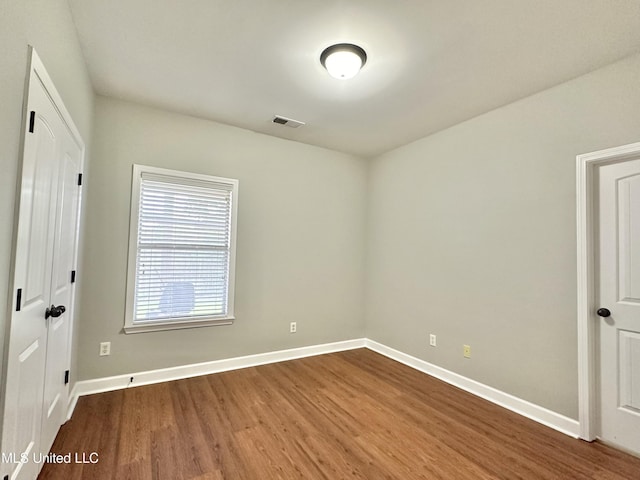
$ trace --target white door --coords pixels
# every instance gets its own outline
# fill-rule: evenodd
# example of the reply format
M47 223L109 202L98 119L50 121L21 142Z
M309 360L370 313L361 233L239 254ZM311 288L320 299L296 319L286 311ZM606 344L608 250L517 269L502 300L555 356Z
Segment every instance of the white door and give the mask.
M61 269L69 267L75 260L76 219L78 208L77 192L75 199L65 185L72 164L82 163L83 148L81 142L73 142L72 138L79 138L75 129L65 119L68 115L36 54L32 51L23 147L22 180L20 189L13 277L14 294L10 324L2 440L2 475L9 474L11 479L35 479L41 467L40 455L47 453L51 442L64 418L66 407L64 374L69 362L69 314L55 308L53 317L45 318L54 302L72 300L72 286L63 285ZM73 232L68 232L67 225L72 223Z
M596 211L598 218L598 266L599 278L597 282L599 357L600 396L599 401L600 439L640 455L640 153L633 158L599 167L597 172L598 204Z
M73 312L73 285L76 254L76 236L79 210L80 190L78 183L78 174L81 170L82 154L82 147L75 142L71 134L66 129L61 137L61 150L57 186L56 219L54 229L54 252L52 260L51 305L65 306L65 312L58 316L51 316L48 320L47 347L42 428L41 439L41 450L48 452L67 413L68 395L67 370L70 364L71 334L71 320Z

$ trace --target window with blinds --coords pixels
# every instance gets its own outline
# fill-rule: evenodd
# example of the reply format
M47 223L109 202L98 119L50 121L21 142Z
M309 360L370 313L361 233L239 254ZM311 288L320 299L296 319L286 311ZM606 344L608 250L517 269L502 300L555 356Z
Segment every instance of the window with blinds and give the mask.
M127 301L127 317L124 331L143 331L229 323L233 320L233 290L235 247L235 224L238 182L235 180L134 165Z

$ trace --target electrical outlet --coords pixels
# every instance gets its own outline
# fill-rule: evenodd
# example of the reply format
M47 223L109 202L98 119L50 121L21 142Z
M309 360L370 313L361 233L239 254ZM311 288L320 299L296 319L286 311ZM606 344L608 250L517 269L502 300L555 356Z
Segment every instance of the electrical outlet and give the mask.
M110 342L101 342L100 345L99 355L102 356L106 356L110 355Z
M296 333L297 331L297 326L296 322L290 322L290 333Z
M463 345L463 354L464 358L471 358L471 349L470 345Z
M436 347L436 335L434 334L430 334L429 336L429 340L430 346L435 347Z

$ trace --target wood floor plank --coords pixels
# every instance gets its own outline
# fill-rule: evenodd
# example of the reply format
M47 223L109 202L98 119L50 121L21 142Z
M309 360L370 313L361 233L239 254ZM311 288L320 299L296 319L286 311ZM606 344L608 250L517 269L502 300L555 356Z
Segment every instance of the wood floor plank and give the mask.
M173 383L166 382L160 384L148 385L146 393L148 397L148 409L155 413L149 417L151 430L167 428L176 428L176 423L175 412L172 403L172 389Z
M602 444L576 440L368 350L361 349L147 386L82 397L71 420L63 426L51 450L58 454L99 454L99 463L46 464L43 468L40 479L115 479L158 480L347 479L538 480L555 479L622 480L640 479L640 460Z
M122 411L120 419L120 429L122 433L119 438L117 456L120 463L125 465L140 461L149 461L151 456L150 448L150 433L152 421L151 420L152 415L157 417L158 413L151 410L151 404L148 399L152 396L152 390L145 388L134 388L123 389L123 400Z

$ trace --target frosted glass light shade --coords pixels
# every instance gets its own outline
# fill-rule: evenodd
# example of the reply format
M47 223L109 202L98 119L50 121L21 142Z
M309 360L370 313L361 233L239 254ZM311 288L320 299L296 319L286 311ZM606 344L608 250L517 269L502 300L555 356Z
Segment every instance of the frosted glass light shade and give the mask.
M362 48L352 44L338 44L329 47L322 52L320 59L322 64L331 76L338 79L348 79L355 76L366 62L367 57L365 52Z

